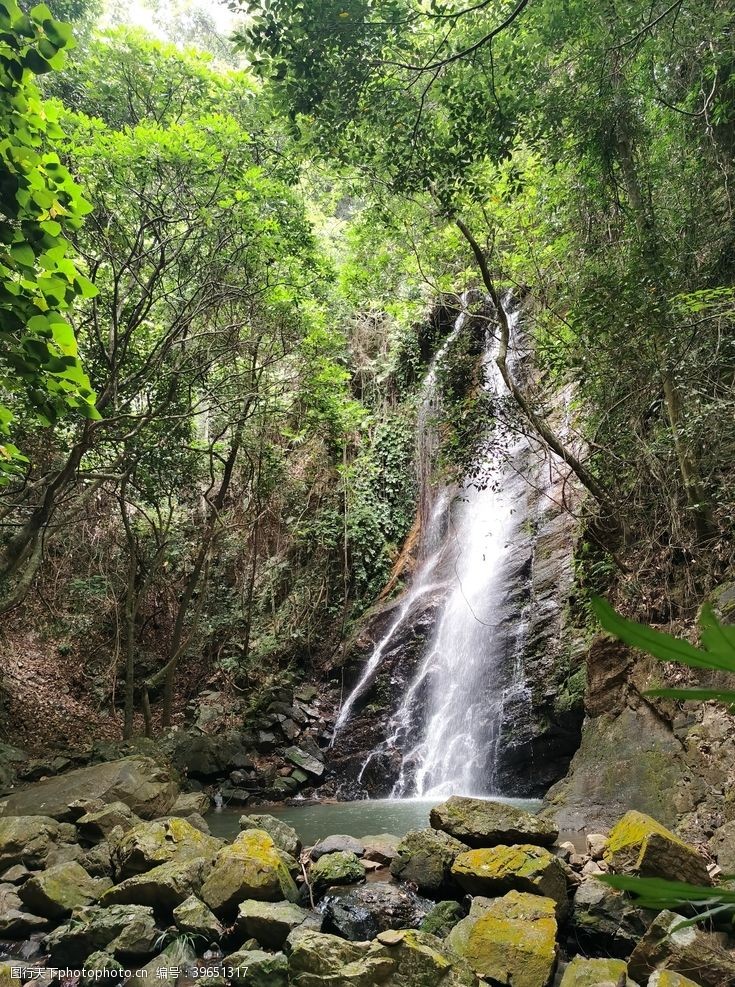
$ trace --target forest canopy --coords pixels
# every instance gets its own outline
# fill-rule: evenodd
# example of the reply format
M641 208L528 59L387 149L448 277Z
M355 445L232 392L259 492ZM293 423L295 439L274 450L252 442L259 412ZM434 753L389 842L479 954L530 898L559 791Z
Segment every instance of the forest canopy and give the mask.
M605 4L548 1L279 0L233 4L231 38L198 6L154 4L159 36L124 23L115 4L60 3L33 6L0 0L0 82L3 92L0 197L2 609L22 624L45 598L65 646L106 677L104 704L118 710L125 735L171 723L192 682L223 675L247 689L333 659L354 623L403 573L402 549L417 521L414 428L422 378L461 305L490 306L505 397L492 403L479 392L477 346L462 338L448 351L435 478L459 479L471 469L477 444L493 422L524 433L586 493L564 502L583 525L581 579L596 591L616 571L633 606L648 617L646 587L668 585L663 620L688 612L729 563L734 509L735 242L735 13L729 0L613 0ZM512 297L524 303L524 340L513 339L503 305ZM559 427L560 393L572 394L567 426ZM516 368L532 352L533 373Z

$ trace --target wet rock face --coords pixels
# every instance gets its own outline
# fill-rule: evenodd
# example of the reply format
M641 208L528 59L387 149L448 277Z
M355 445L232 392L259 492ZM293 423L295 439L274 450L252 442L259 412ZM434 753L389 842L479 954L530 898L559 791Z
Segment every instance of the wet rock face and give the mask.
M383 882L375 882L356 889L334 892L327 895L321 905L324 918L324 930L353 941L363 941L375 938L380 931L418 928L427 916L433 903L419 897L408 889Z

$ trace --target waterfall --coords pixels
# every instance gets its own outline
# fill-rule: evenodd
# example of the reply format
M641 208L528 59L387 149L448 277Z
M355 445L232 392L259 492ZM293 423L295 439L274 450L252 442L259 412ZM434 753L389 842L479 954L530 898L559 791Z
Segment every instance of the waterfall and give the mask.
M378 753L400 752L401 771L393 789L393 796L444 796L450 794L498 794L498 755L506 705L512 698L514 710L527 693L522 661L526 622L527 584L522 562L530 556L530 535L524 525L526 488L522 473L530 449L524 436L505 436L505 454L499 458L489 437L479 450L474 469L453 497L449 489L436 496L430 484L431 466L438 445L432 426L437 399L437 368L449 345L465 324L464 311L458 318L452 333L435 358L425 381L419 417L417 459L421 489L420 512L428 518L421 547L421 561L395 620L374 650L359 681L345 703L334 731L342 729L358 696L374 678L386 648L414 612L418 600L440 587L441 600L432 632L416 671L388 725L383 743L367 757L358 780ZM507 392L494 358L497 342L488 334L483 360L483 386L488 392L501 397ZM517 329L519 311L508 311L511 334ZM483 482L472 479L480 473Z
M402 768L393 795L443 796L453 793L497 793L498 748L506 702L527 692L521 660L525 626L522 600L518 600L518 556L523 557L523 481L520 473L528 446L524 437L516 437L507 448L502 463L497 463L488 442L480 449L479 460L486 478L482 488L467 480L451 508L445 563L451 574L449 590L440 609L428 649L390 725L386 743L402 751ZM489 339L484 356L484 387L496 395L506 391L494 357L496 343ZM508 312L511 332L517 327L519 312Z
M336 720L330 745L334 745L335 740L349 719L354 703L372 681L387 648L414 609L416 603L439 586L431 578L440 556L443 518L446 512L446 497L434 498L431 477L432 466L438 449L438 438L435 422L439 406L437 382L437 369L451 344L461 331L466 322L469 293L464 293L460 298L460 310L451 332L432 359L420 393L417 420L415 460L419 495L419 513L421 525L421 541L420 552L422 559L396 617L371 654L360 678L342 705Z

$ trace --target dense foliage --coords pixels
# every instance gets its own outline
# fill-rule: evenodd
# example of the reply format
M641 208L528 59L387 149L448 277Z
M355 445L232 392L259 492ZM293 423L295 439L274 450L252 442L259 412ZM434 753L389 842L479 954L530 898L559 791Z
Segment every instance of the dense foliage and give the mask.
M38 599L53 599L50 634L72 653L113 654L89 668L106 680L103 703L124 705L124 731L170 721L188 688L214 674L250 688L314 663L329 666L358 616L398 577L397 562L416 517L415 422L425 370L464 304L486 317L495 304L498 366L508 393L499 401L480 387L481 332L458 337L440 368L437 470L456 478L474 469L476 443L493 420L530 433L587 492L580 578L596 585L616 567L630 603L658 620L691 613L705 590L729 566L735 493L733 413L735 293L733 286L735 104L734 13L728 0L565 2L538 0L461 2L268 0L241 4L237 46L226 41L200 6L153 4L154 24L197 48L176 47L128 27L94 30L98 4L62 2L25 13L7 0L0 4L3 102L0 353L3 399L14 416L12 438L0 448L5 473L2 608L32 618ZM525 302L524 334L512 339L500 301L508 289ZM79 44L63 66L72 32L51 14L76 22ZM558 396L572 394L571 413L561 422ZM123 20L122 5L107 4L108 24ZM33 75L43 74L42 103Z

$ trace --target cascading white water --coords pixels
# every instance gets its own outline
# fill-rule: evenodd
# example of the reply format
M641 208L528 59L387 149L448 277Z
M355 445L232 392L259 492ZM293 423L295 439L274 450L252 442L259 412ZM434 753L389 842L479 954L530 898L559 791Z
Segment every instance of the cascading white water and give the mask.
M372 681L386 650L421 598L439 587L431 579L440 557L442 529L446 506L446 497L440 497L434 502L430 477L431 465L438 447L435 425L435 418L438 410L437 369L452 342L462 330L467 317L468 293L460 297L460 310L450 334L434 356L423 384L418 407L416 441L417 485L419 490L421 525L421 561L396 617L371 654L360 678L343 703L335 723L330 747L334 745L336 738L348 721L355 702Z
M526 441L521 436L506 449L502 464L495 461L489 444L481 452L485 485L480 488L467 482L452 507L446 553L452 576L448 593L439 612L433 636L415 677L391 723L387 745L403 750L401 774L394 789L393 795L441 796L453 793L496 793L498 748L506 700L526 689L520 660L525 626L522 613L508 598L508 587L513 569L523 515L520 499L523 492L517 465L526 450ZM484 387L494 394L504 394L505 387L494 357L495 342L490 340L485 352ZM518 312L508 314L511 331L517 326ZM404 748L418 732L419 738L411 749ZM423 729L416 731L416 718L423 718Z
M438 399L437 368L455 337L461 332L467 320L463 310L447 340L436 356L425 381L418 421L417 454L422 517L426 518L420 554L422 559L395 620L372 653L361 678L346 701L335 726L335 736L344 726L358 697L375 677L387 648L427 594L442 590L434 630L419 666L387 728L385 740L367 758L358 777L359 782L375 757L400 751L401 769L392 794L396 797L478 793L497 794L498 749L506 704L511 697L516 703L526 690L521 659L525 624L522 601L518 599L518 557L522 557L524 480L519 476L528 447L523 437L509 440L500 462L488 440L476 461L484 480L480 485L468 479L453 499L447 489L437 498L430 483L432 461L438 448L434 424ZM484 388L496 396L507 392L494 358L496 343L489 335L484 355ZM518 312L508 312L511 333L517 325Z

